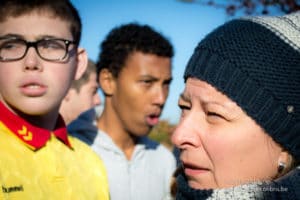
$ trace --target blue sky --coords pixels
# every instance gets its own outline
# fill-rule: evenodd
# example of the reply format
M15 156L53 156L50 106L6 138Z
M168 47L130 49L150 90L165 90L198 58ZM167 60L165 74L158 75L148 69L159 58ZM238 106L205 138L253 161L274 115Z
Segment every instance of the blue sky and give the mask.
M180 116L180 111L177 105L179 95L184 89L183 75L184 69L188 60L197 44L203 37L215 28L225 22L227 18L224 10L197 4L182 3L176 0L150 0L146 1L136 0L71 0L71 1L78 10L81 16L83 24L83 28L81 44L87 51L91 59L96 61L98 57L100 44L108 33L112 28L121 24L131 22L136 22L149 25L169 39L173 45L175 50L175 54L172 61L173 77L173 81L171 85L169 96L162 114L161 119L167 120L174 124L178 123Z

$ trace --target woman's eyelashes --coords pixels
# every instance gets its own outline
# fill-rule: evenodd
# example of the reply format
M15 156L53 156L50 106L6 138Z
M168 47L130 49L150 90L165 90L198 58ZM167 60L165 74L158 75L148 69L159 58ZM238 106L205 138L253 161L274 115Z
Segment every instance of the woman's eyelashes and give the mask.
M178 107L180 108L181 112L181 118L183 118L190 109L190 107L186 105L183 105L179 104Z

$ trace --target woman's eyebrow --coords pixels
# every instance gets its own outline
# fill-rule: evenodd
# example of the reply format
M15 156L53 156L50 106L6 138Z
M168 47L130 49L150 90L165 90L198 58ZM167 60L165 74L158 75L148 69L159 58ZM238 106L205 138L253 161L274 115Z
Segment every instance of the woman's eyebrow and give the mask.
M186 95L183 93L180 94L180 99L186 102L190 102L190 98Z

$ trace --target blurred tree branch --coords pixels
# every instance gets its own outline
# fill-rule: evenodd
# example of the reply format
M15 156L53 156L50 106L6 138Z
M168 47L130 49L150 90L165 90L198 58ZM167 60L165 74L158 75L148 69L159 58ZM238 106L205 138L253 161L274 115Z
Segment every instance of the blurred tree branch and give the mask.
M226 12L227 15L232 16L236 15L237 11L241 11L246 15L253 15L258 14L269 15L270 13L270 9L274 8L281 12L285 13L289 13L294 12L300 10L300 0L222 0L178 0L178 1L186 3L198 3L203 5L212 6L218 8L223 8Z

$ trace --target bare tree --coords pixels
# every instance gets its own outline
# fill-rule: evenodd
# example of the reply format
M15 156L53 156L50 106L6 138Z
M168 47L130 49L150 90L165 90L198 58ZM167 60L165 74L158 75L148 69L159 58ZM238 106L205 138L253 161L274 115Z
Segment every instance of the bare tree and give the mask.
M232 16L236 15L237 12L241 11L246 15L254 15L261 14L268 15L270 14L270 10L276 10L277 12L288 13L294 12L298 10L300 10L300 0L222 0L179 0L177 1L188 3L198 3L204 5L211 6L224 9L226 11L227 15Z

